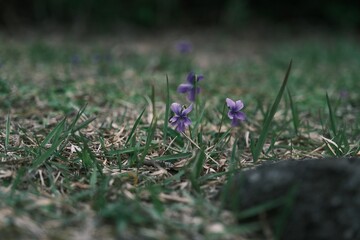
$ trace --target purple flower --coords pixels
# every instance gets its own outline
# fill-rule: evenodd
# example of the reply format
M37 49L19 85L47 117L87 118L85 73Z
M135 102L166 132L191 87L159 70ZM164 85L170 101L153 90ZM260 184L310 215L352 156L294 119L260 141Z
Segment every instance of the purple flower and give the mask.
M201 80L204 78L202 75L197 75L193 72L190 72L187 77L187 83L180 84L177 90L180 93L188 93L188 100L192 102L196 101L195 100L195 95L200 93L200 89L198 86L195 90L195 81L199 82Z
M190 53L192 50L192 46L191 42L187 41L180 41L176 44L176 48L178 52L183 54Z
M226 98L226 102L229 109L228 116L232 121L232 126L238 126L240 122L240 121L244 121L246 119L246 115L242 112L239 110L243 109L244 105L242 101L240 100L236 101L236 102L229 98Z
M185 132L186 126L187 128L190 124L191 126L191 121L188 117L187 115L191 112L192 108L192 104L187 108L183 107L178 103L172 103L170 107L173 112L174 112L174 116L169 119L169 123L173 126L176 126L176 130L179 132Z

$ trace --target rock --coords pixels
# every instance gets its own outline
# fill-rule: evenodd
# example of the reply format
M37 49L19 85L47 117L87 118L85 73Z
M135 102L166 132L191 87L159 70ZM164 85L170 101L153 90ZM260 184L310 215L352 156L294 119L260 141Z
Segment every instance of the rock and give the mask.
M277 239L292 240L321 240L360 239L360 158L331 158L327 159L287 160L269 164L264 164L254 169L242 171L231 178L222 191L222 197L227 208L237 212L242 221L249 221L244 210L267 203L276 205L268 208L266 212L273 234Z

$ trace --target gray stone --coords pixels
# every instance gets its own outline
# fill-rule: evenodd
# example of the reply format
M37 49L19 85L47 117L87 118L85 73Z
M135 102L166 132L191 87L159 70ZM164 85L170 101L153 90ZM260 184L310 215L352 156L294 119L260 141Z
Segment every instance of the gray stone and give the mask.
M315 240L322 239L326 240L355 239L360 239L360 158L330 158L328 159L290 160L285 160L270 164L264 164L254 169L242 171L229 180L222 192L222 196L226 207L241 214L244 210L271 202L276 202L278 206L267 210L268 221L272 227L274 235L285 240ZM240 217L242 221L250 221L250 218Z

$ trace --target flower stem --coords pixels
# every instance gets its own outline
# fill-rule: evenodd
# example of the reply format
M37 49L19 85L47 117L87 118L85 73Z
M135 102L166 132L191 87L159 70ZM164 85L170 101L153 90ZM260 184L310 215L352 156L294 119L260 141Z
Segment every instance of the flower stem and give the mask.
M195 92L194 97L195 97L194 101L195 107L195 116L196 122L193 134L191 135L194 140L195 138L197 143L198 128L200 123L199 122L199 99L197 91L198 86L198 82L197 80L198 76L195 74L194 84Z

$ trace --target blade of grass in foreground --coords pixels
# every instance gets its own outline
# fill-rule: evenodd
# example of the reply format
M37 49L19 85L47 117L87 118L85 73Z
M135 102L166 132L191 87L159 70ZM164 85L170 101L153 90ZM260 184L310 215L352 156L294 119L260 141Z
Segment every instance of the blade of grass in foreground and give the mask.
M199 181L198 181L201 174L202 173L204 164L206 160L206 155L204 151L205 146L201 146L201 148L197 151L193 164L189 165L190 168L191 166L189 177L192 187L195 191L199 193L201 191Z
M328 94L326 93L327 106L328 106L330 121L330 126L334 136L338 135L337 134L336 126L335 117L333 113L333 112L330 101Z
M146 109L145 107L142 112L141 112L139 116L136 120L134 124L132 129L131 130L128 138L125 143L126 146L127 144L132 138L137 127L140 122L141 118L144 113Z
M148 152L151 146L151 143L154 138L155 133L157 124L157 119L158 118L154 117L149 128L147 132L147 137L144 149L141 156L139 163L140 166L144 164L143 163Z
M80 146L81 151L76 151L76 152L78 156L82 161L83 166L87 169L92 169L90 168L96 167L101 176L102 174L102 166L97 160L95 154L91 149L88 144L88 139L86 139L86 137L81 134L80 135L76 137L77 145Z
M203 170L204 164L206 160L206 155L205 153L204 146L202 146L198 153L197 153L193 167L193 175L196 180L197 181L201 174Z
M66 119L65 117L55 128L51 131L50 132L45 138L42 142L40 146L42 148L44 148L50 141L52 139L58 138L61 132L59 129L63 130L64 128L64 126Z
M262 151L268 132L270 128L270 125L274 116L276 112L281 99L287 83L289 76L292 64L292 60L291 60L288 67L286 74L280 89L274 102L272 106L271 107L270 111L267 115L264 121L260 135L257 143L253 152L253 161L255 162L259 159L261 151Z
M56 150L61 143L64 139L65 137L60 133L63 133L66 119L65 117L49 134L44 140L41 145L41 147L44 147L46 142L47 142L51 139L53 139L53 142L50 148L48 149L42 154L33 161L32 168L36 168L43 164Z
M292 120L294 128L296 134L298 135L299 123L300 123L299 118L298 111L295 104L294 104L291 93L289 89L287 89L288 97L289 97L290 105L292 116Z

